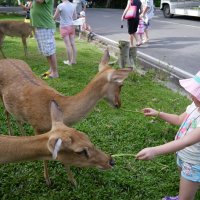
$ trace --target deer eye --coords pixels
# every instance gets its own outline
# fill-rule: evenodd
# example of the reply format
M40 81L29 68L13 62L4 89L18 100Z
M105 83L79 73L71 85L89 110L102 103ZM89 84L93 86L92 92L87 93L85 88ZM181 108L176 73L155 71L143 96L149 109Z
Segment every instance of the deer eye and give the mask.
M77 152L77 154L82 155L83 155L87 158L89 158L89 155L87 150L85 149L79 152Z

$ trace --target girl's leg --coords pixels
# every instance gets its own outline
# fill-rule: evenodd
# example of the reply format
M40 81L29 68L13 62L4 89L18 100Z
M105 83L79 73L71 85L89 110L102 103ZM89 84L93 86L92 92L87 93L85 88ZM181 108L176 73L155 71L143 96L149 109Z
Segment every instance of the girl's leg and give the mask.
M137 41L139 41L138 36L137 32L136 34L135 32L133 35L135 39L136 43L136 46L140 46L141 44L142 43Z
M71 64L72 60L71 46L70 40L70 36L68 35L66 35L63 39L66 46L67 56L68 56L69 64Z
M74 35L70 35L69 37L72 50L72 57L71 62L72 64L76 64L76 58L77 52L75 44Z
M179 196L179 200L194 200L195 196L196 193L199 188L200 183L196 182L194 182L184 179L186 178L181 177L180 180Z
M147 27L144 32L145 32L145 40L148 41L149 40L148 29Z
M129 35L130 43L130 47L133 47L133 43L135 42L133 42L134 38L134 35L132 34Z

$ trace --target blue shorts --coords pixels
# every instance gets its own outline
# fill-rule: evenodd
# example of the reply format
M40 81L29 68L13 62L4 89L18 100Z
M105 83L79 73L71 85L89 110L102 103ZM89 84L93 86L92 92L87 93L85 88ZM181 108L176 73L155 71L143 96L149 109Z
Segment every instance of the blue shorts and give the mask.
M56 47L54 35L55 30L53 29L37 28L36 27L35 33L35 37L37 41L38 45L38 47L41 53L45 56L50 56L54 54L55 54L56 50Z
M177 156L177 164L181 169L181 176L187 180L195 182L200 182L200 165L196 165L188 163L183 161Z

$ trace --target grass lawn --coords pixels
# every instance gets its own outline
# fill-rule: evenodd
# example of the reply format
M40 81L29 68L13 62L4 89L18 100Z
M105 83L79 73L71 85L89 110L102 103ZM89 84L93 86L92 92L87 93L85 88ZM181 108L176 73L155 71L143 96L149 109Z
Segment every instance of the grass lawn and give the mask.
M40 161L1 165L0 170L0 198L5 200L12 199L29 200L34 199L47 200L87 200L91 199L98 200L158 200L167 195L176 195L178 192L179 179L174 155L156 157L153 161L138 161L131 157L121 157L115 158L116 165L112 170L102 171L95 169L82 169L73 167L72 170L79 186L75 187L70 184L67 178L66 171L60 163L55 161L49 162L50 172L50 176L53 183L51 187L46 186L43 176L43 163ZM136 154L140 150L145 147L158 145L174 139L178 127L172 126L156 118L145 118L142 113L134 112L146 107L152 107L164 111L174 113L179 113L183 112L190 101L185 97L168 89L155 81L151 71L144 76L136 73L132 73L125 82L121 93L122 103L121 109L112 109L104 100L100 101L92 112L84 119L75 125L75 128L88 134L92 142L101 149L111 154L124 153ZM66 60L66 52L64 44L57 31L56 35L57 55L60 78L52 80L47 80L48 84L55 88L64 95L73 95L82 90L98 71L98 65L103 52L97 46L88 43L82 40L76 40L78 52L77 64L71 68L63 64L63 60ZM21 41L19 38L6 37L3 48L5 55L10 58L15 58L24 60L29 64L33 71L38 76L48 69L47 60L38 53L36 41L33 39L28 39L28 44L29 56L25 58ZM7 131L6 122L2 106L0 109L0 132L6 135ZM15 135L20 135L16 122L13 117L12 124ZM27 135L33 135L33 130L28 124L24 125ZM7 16L1 15L1 19L7 18ZM18 17L19 20L24 18ZM200 194L197 198L200 199Z

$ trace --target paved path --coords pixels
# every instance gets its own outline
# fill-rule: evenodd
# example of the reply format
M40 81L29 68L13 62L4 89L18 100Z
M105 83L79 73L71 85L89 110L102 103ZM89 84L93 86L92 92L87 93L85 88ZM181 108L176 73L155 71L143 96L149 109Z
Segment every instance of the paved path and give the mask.
M169 66L178 70L188 73L188 76L196 74L200 69L200 64L199 60L200 52L200 20L192 18L177 17L170 19L164 18L161 12L157 11L156 15L153 19L151 24L150 37L151 39L149 43L137 49L140 55L144 55L156 63L165 63L165 67ZM120 27L121 23L120 18L123 11L116 9L97 9L93 8L87 10L87 19L92 28L94 32L111 40L116 43L120 40L128 40L127 28L126 27L126 22L124 22L124 27L122 30Z
M185 78L186 77L190 77L195 74L200 70L200 64L199 60L200 52L200 18L177 17L169 19L164 18L161 12L157 9L156 15L153 19L151 23L150 37L151 39L149 43L142 46L138 49L138 57L145 60L149 64L163 68L171 71L179 77ZM117 9L100 9L92 8L87 10L87 19L92 28L95 33L110 40L113 43L117 44L119 40L128 40L128 36L127 31L126 22L124 22L124 28L122 29L120 28L121 24L121 20L120 20L123 10ZM0 7L0 12L3 10L7 12L12 12L14 11L24 13L20 7L11 8L13 7Z

